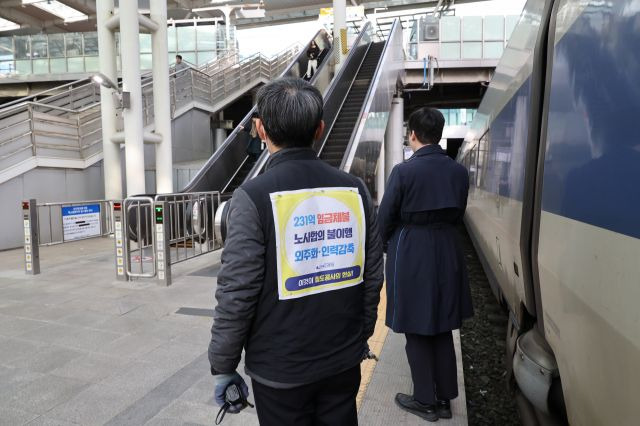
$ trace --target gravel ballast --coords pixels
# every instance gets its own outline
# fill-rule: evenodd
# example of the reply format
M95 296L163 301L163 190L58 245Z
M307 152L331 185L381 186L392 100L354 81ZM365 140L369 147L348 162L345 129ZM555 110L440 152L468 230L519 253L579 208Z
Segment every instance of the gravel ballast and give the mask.
M461 331L461 341L469 426L500 425L521 425L512 393L508 390L506 382L505 353L506 349L505 344L508 316L494 296L470 238L464 227L459 227L464 247L474 309L474 316L463 324Z

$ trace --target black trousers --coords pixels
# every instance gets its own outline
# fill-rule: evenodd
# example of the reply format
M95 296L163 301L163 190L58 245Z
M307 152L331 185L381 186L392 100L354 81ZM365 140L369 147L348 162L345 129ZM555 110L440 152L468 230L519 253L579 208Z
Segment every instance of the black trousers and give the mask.
M260 426L349 426L358 424L356 404L356 399L361 379L359 365L344 372L311 384L305 385L290 389L278 389L269 387L252 380L253 389Z
M431 336L412 334L406 334L406 351L414 387L414 398L424 404L434 404L436 400L450 400L458 397L456 358L451 331Z

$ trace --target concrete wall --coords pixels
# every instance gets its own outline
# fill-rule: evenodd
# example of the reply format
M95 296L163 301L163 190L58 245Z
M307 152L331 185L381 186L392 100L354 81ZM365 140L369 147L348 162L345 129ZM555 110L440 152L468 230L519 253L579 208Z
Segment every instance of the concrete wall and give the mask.
M20 202L25 199L35 198L39 203L102 199L104 198L104 191L102 162L83 170L44 168L34 169L0 185L0 250L21 247L23 243L23 232Z

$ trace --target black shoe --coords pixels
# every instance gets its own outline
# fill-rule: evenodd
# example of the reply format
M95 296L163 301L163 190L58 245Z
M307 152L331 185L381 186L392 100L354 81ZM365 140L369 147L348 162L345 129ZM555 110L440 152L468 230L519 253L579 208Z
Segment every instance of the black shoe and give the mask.
M439 418L446 419L450 419L452 418L452 414L449 400L437 400L436 403L436 408Z
M395 399L396 404L401 408L426 420L430 422L436 422L439 418L436 409L436 405L423 404L416 400L412 396L400 393L397 393Z

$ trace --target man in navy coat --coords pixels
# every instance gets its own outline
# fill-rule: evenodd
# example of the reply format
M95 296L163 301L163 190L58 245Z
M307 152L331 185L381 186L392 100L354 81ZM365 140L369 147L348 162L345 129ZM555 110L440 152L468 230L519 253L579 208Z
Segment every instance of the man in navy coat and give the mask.
M379 209L379 224L386 250L387 308L386 325L398 333L406 333L406 350L414 385L414 395L396 394L396 402L400 407L429 421L435 421L441 418L451 418L450 400L458 397L456 361L451 330L459 328L463 319L470 317L473 313L464 257L456 228L465 213L470 179L465 168L451 159L439 145L444 125L444 117L437 109L422 108L411 114L408 122L409 142L414 154L411 158L393 169Z

